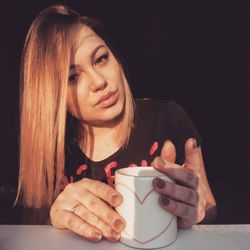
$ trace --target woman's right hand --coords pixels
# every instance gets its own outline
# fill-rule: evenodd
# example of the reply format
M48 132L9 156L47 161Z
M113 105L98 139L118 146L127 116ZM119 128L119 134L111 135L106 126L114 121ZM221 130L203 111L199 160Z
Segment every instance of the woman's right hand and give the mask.
M125 228L125 221L113 208L121 204L122 200L122 196L114 189L110 186L102 182L86 178L85 178L77 182L69 184L65 187L64 191L60 193L50 209L50 217L52 225L57 228L64 229L69 229L87 239L94 241L101 240L102 236L111 241L116 241L119 239L121 231Z

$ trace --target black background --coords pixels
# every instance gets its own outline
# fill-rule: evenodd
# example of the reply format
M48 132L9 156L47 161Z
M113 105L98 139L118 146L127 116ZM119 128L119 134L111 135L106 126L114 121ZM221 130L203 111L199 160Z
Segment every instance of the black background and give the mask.
M81 0L77 1L59 1L69 5L82 14L92 16L100 20L108 29L109 34L120 57L125 66L133 93L137 97L149 97L161 99L173 99L184 107L194 122L203 139L203 151L209 180L217 201L219 210L219 223L250 223L249 207L250 203L250 136L249 119L250 115L249 102L250 98L249 89L249 46L250 42L248 36L250 28L248 19L249 7L245 6L239 1L234 0L226 1L142 1L114 1ZM18 155L18 85L20 56L26 32L32 21L39 12L50 4L60 2L48 1L7 1L1 3L0 28L0 110L1 114L0 131L0 204L1 214L0 223L17 223L18 215L14 212L8 216L3 215L9 208L15 192L9 188L9 183L16 183Z

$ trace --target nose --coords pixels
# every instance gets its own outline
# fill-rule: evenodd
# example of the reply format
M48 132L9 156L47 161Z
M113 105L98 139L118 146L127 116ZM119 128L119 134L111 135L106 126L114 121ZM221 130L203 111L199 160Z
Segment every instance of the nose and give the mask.
M97 92L98 90L102 90L106 88L107 84L107 82L104 76L99 72L95 69L92 69L90 73L90 80L91 80L90 84L90 88L93 92Z

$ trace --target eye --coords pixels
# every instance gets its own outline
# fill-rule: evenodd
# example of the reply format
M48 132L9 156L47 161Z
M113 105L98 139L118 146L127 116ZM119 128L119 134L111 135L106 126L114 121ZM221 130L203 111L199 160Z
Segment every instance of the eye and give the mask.
M95 65L102 64L104 64L108 59L109 55L107 54L105 54L101 56L95 61Z
M70 75L68 79L68 81L71 85L72 84L76 83L79 77L79 74L75 73L71 75Z

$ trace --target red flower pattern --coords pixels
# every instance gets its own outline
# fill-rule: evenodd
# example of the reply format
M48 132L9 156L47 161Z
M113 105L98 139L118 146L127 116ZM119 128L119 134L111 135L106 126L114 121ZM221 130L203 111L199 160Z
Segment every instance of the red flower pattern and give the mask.
M77 168L76 174L77 172L77 175L81 175L83 171L84 171L89 167L85 164L81 165Z
M118 164L116 161L113 161L111 162L105 166L104 170L106 174L108 184L112 186L114 185L114 180L115 176L111 174L113 173L110 171L114 168L117 168ZM159 142L155 141L150 148L148 153L151 156L155 153L159 146ZM76 173L78 175L82 175L82 173L88 169L88 165L84 164L82 164L77 168ZM145 160L141 160L140 166L148 166L148 162ZM129 167L133 167L138 166L138 164L132 163L131 163L127 166ZM70 176L70 183L73 183L74 181L73 176Z

